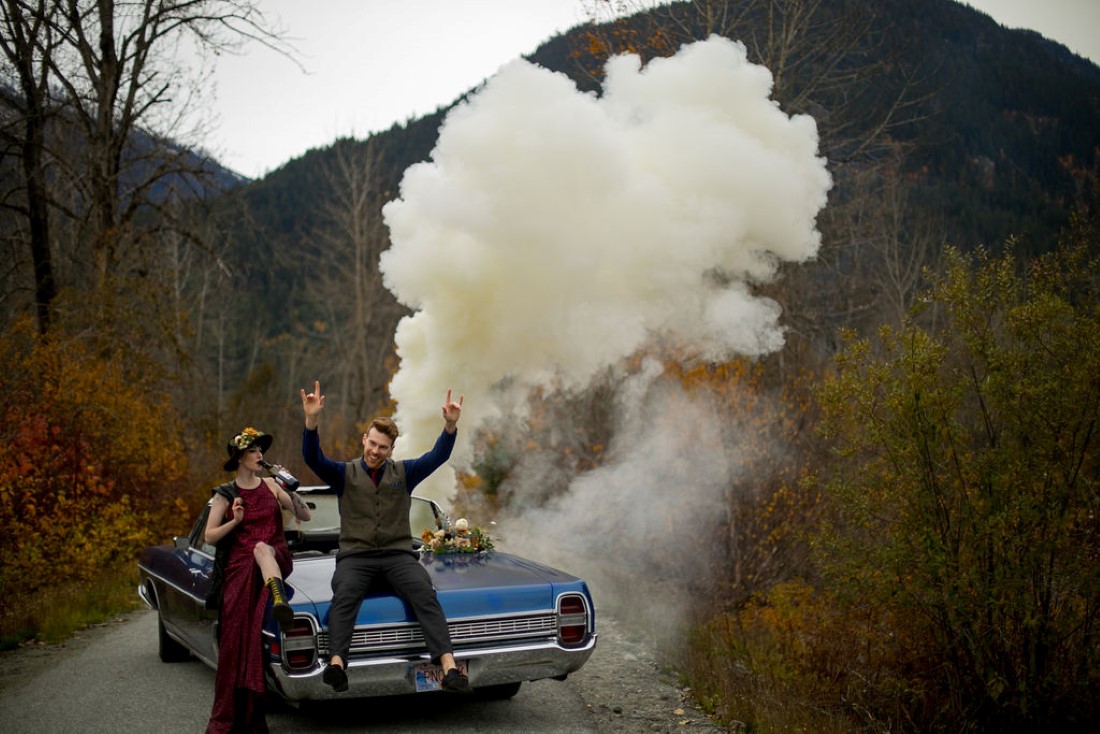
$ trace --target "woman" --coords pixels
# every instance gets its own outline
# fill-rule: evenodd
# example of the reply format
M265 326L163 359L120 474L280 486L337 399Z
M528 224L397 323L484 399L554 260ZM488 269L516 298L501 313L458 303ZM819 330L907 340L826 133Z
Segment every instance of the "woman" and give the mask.
M293 623L293 613L288 604L283 579L292 571L292 559L284 536L281 510L285 508L300 520L310 520L310 510L296 493L288 493L269 477L260 463L274 439L270 436L249 427L229 440L227 450L229 457L223 468L236 472L234 483L215 489L205 530L205 541L213 545L224 540L230 544L224 576L219 621L219 646L214 701L207 732L268 732L263 705L264 687L263 657L261 644L264 615L269 593L272 599L274 615L284 631ZM231 504L226 494L234 497Z

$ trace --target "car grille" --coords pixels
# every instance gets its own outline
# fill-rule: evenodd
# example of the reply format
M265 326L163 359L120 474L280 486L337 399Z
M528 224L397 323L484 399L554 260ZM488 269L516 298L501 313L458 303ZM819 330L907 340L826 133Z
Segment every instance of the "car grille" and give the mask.
M509 641L555 635L556 616L551 612L532 615L509 617L450 621L448 626L452 643L457 647L477 643ZM352 636L351 654L364 654L373 652L407 650L422 650L426 648L420 624L404 623L399 625L384 625L364 627L357 627ZM329 654L329 637L326 630L318 634L317 642L321 654Z

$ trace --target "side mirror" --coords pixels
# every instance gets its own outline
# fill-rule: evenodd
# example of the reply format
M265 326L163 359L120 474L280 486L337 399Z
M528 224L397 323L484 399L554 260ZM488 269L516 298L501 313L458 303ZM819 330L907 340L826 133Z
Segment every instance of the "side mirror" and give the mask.
M185 536L175 536L174 539L174 545L177 550L187 550L189 547L189 538Z

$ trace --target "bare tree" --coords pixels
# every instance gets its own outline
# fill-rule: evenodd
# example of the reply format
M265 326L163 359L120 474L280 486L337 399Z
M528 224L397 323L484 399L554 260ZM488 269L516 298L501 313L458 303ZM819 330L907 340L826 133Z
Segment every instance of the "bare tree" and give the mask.
M188 69L177 64L177 53L187 44L218 52L231 50L242 40L251 39L286 52L279 35L269 29L256 0L4 0L4 59L20 81L20 93L4 97L9 113L4 130L25 147L23 173L30 249L33 254L40 328L45 330L53 292L50 220L51 211L71 222L83 251L74 255L92 268L91 288L99 289L124 258L124 246L142 243L140 218L173 198L190 195L209 187L213 166L174 141L181 131L188 104L180 97L188 88ZM60 129L57 149L51 149L43 120L46 113L56 111L50 121ZM48 178L68 188L54 195L41 183Z
M2 122L3 158L7 157L10 149L18 149L23 183L3 196L3 206L25 221L33 266L35 311L40 331L44 333L49 325L49 305L57 294L50 249L50 231L47 199L46 126L55 109L49 91L49 59L57 42L53 29L56 4L50 0L38 0L32 3L19 0L6 0L1 7L3 31L0 35L0 49L3 53L4 75L13 78L16 88L2 90L3 106L8 109Z
M364 144L349 140L337 141L333 159L324 172L332 196L322 210L327 223L316 244L310 269L314 273L307 298L326 313L329 326L322 350L337 357L329 361L335 373L328 380L348 399L340 401L356 416L361 417L385 404L385 390L389 374L385 366L394 349L393 334L402 310L384 285L379 267L379 255L390 245L379 210L384 202L379 187L380 157L373 137Z
M880 175L876 172L873 183L876 187L877 204L873 203L868 212L862 236L869 263L867 282L877 286L879 301L875 322L902 326L918 296L930 286L924 275L928 269L939 270L946 236L941 225L927 213L918 214L910 204L910 189L897 165L893 165ZM855 226L860 220L850 220ZM860 239L858 231L853 239Z
M780 365L799 350L798 360L805 362L810 354L830 354L838 348L837 329L872 330L883 324L900 327L928 286L925 273L940 264L947 235L941 218L915 201L913 181L903 170L904 154L897 149L894 156L860 166L850 165L844 169L840 190L818 220L824 246L812 263L782 266L782 277L761 290L783 304L789 345L780 356Z
M882 39L872 7L815 0L689 0L671 3L654 0L585 0L585 8L590 21L583 48L574 49L574 56L583 60L582 69L598 83L606 57L621 53L638 53L645 62L654 57L673 55L682 45L717 35L745 43L749 60L767 68L773 76L773 96L790 114L811 114L817 122L823 145L834 167L897 147L897 140L890 140L889 131L918 119L928 95L920 92L921 79L909 66L902 49L888 54L882 52Z

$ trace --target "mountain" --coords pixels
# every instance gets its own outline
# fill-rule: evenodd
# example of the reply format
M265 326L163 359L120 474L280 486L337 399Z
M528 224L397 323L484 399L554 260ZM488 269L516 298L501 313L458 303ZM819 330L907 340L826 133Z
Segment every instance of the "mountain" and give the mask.
M786 112L813 114L822 130L822 150L836 179L823 225L826 243L839 248L850 234L845 206L888 171L904 184L907 210L901 229L934 229L940 245L1001 247L1012 236L1022 256L1050 250L1080 197L1082 176L1096 169L1100 140L1100 68L1033 32L1005 29L986 15L951 0L824 0L792 56L798 61L776 86L776 99ZM345 140L311 151L237 191L250 214L249 226L235 236L238 253L260 254L268 265L254 283L267 291L270 335L294 333L302 324L325 323L327 307L306 295L307 273L295 255L314 246L327 226L326 207L337 192L330 174L340 157L372 145L376 152L375 209L396 196L402 173L411 165L429 158L442 120L453 105L363 140ZM632 43L646 60L713 31L713 23L692 3L679 3L600 27L577 27L546 42L527 57L533 62L571 77L580 89L598 93L599 41ZM767 0L732 3L739 21L724 34L747 45L751 60L764 61L760 39L768 37ZM835 329L858 308L845 304L825 304L802 310L815 315L818 347L827 349ZM806 277L819 278L818 290L835 298L860 291L875 295L858 273L826 273L823 267ZM372 329L388 340L405 310L387 292L376 310ZM393 363L390 350L372 364L373 384L384 384ZM870 310L862 326L871 326L880 313ZM832 73L844 84L821 84Z
M1100 67L1033 32L1003 28L985 14L950 0L884 0L873 3L828 0L822 5L837 12L852 7L873 15L865 47L852 53L869 59L902 56L910 67L904 72L920 86L911 93L927 97L918 118L890 132L907 150L907 171L921 174L926 205L942 208L950 240L964 246L980 243L995 245L1014 233L1034 242L1039 251L1066 221L1076 186L1066 164L1087 165L1100 145ZM310 169L323 165L332 148L311 151L255 183L250 196L277 231L310 230L309 199L325 194L323 189L292 191L312 182ZM428 156L445 109L374 136L385 153L385 188L393 193L404 169ZM528 57L532 62L570 76L581 89L597 89L593 81L582 70L576 49L586 47L585 28L578 27L545 43ZM903 77L896 75L893 88L879 91L885 100L900 92ZM688 17L694 12L690 2L672 6ZM629 21L643 29L647 13ZM295 201L293 222L283 203ZM745 38L752 28L746 28L733 39ZM860 119L847 121L859 127Z
M946 239L965 248L981 243L996 247L1012 234L1027 240L1029 251L1043 251L1067 220L1078 184L1066 165L1093 165L1100 142L1100 67L1034 32L1003 28L986 15L952 0L825 0L822 12L863 21L863 36L847 56L869 68L877 62L893 66L895 73L880 74L881 87L866 107L848 107L852 114L843 122L864 135L879 121L872 106L897 100L907 84L913 121L891 128L888 136L906 151L906 171L920 182L924 207L943 216ZM532 54L534 63L572 75L582 88L593 88L591 81L577 76L575 55L584 30L576 29L567 35L556 37ZM778 100L788 112L806 112L822 118L841 105L827 93L794 108L783 99ZM752 16L729 37L745 42L753 59L754 35L766 33L766 16ZM691 3L679 3L666 12L701 38L703 24ZM650 21L643 15L630 19L632 37L643 36ZM802 73L808 76L821 72L812 59ZM834 163L837 151L824 150ZM754 3L731 3L742 8Z

